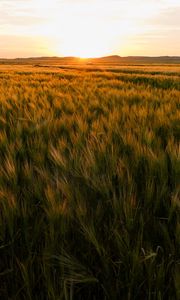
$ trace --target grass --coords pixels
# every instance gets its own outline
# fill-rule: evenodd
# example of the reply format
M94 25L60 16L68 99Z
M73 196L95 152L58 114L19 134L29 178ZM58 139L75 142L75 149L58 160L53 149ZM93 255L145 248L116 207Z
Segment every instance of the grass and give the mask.
M57 300L114 300L118 299L127 300L145 299L150 300L174 300L179 298L180 271L179 267L180 231L179 217L180 207L179 201L180 155L179 141L180 135L180 78L179 67L153 66L88 69L81 67L63 69L38 67L13 66L6 70L3 66L0 75L0 236L0 299Z

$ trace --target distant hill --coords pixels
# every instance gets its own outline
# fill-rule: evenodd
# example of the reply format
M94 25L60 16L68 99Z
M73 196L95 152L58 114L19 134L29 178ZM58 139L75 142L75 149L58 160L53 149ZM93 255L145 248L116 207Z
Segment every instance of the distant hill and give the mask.
M180 63L180 56L159 56L155 57L141 56L131 56L123 57L116 55L112 55L114 56L110 56L99 58L96 60L101 61L108 63L110 62L115 63L141 63L139 64L144 63Z
M139 65L146 64L180 64L180 56L159 56L155 57L139 56L131 56L123 57L116 55L112 55L110 56L103 57L97 58L91 58L83 59L75 57L33 57L27 58L5 59L1 59L0 57L0 64L19 64L42 65L53 65L80 64L84 65L85 64L109 64L116 65L129 64L136 65L141 64Z

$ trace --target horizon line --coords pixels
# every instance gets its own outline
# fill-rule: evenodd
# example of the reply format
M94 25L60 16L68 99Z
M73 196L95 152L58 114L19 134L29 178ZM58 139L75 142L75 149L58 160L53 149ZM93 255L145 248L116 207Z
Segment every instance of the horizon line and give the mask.
M49 58L63 59L82 59L80 60L93 59L110 58L146 58L180 58L180 55L155 55L151 56L145 55L133 55L123 56L114 54L111 55L95 57L89 57L71 56L35 56L19 57L15 57L11 58L5 57L0 57L0 60L12 60L29 59L45 59Z

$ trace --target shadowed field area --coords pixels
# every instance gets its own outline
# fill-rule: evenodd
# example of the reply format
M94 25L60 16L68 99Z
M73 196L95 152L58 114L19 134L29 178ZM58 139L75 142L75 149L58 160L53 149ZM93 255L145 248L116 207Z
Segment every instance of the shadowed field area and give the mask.
M180 208L179 201L180 155L180 66L175 64L171 65L146 65L126 66L85 64L67 65L58 63L52 66L48 64L35 62L28 65L8 64L0 65L0 257L0 299L57 300L142 300L176 300L180 297L179 284L180 280L179 263L180 232L179 217Z

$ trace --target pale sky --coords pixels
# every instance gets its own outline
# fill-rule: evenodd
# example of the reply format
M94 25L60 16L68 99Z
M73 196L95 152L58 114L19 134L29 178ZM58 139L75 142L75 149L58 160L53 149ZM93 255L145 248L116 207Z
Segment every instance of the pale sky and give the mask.
M169 55L180 55L180 0L0 0L0 58L7 58L41 56L67 56L96 57L115 54L123 56L134 55L146 55L150 56Z

